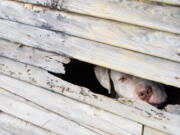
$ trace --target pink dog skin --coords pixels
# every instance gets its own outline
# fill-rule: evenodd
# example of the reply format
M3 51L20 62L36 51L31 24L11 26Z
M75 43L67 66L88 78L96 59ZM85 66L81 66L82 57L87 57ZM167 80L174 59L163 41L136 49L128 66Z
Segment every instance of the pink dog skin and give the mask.
M153 105L157 105L162 104L166 101L167 97L167 95L163 86L163 85L147 80L142 79L131 75L127 75L127 74L111 70L109 70L105 68L97 66L96 68L95 66L95 74L97 79L101 85L109 91L110 94L111 92L110 78L112 80L114 87L115 90L118 96L119 97L123 97L128 98L141 100Z

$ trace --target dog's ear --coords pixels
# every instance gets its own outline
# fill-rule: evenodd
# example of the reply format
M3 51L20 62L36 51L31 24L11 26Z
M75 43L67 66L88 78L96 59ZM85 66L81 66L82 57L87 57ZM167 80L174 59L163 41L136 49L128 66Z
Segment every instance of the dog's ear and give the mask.
M96 66L94 70L96 77L99 82L103 87L107 89L109 94L111 93L111 89L110 78L110 74L108 69L102 67Z

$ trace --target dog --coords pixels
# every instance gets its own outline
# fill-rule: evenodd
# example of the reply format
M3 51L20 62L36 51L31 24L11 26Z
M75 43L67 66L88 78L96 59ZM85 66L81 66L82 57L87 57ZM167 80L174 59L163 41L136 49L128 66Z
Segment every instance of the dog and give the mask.
M125 97L123 98L128 98L141 100L146 102L152 105L157 106L162 104L166 101L167 97L167 95L164 86L161 84L156 83L151 81L142 79L134 76L119 72L112 70L107 69L102 67L96 66L94 70L96 78L103 87L107 89L110 94L112 92L112 88L111 84L115 85L114 86L114 89L117 94L118 98ZM112 84L111 82L112 80Z

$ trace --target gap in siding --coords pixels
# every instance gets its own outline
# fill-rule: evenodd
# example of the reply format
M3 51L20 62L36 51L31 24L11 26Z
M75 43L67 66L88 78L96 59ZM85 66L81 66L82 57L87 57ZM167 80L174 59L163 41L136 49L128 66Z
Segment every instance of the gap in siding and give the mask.
M95 65L80 61L79 60L71 59L71 61L69 64L63 65L65 66L66 74L57 74L49 72L52 74L63 79L64 80L76 85L81 86L88 88L93 92L99 94L105 95L106 96L115 98L116 97L116 93L114 92L110 95L109 95L107 90L100 85L95 76L94 69L94 67ZM168 99L166 103L161 105L159 108L159 109L163 109L167 104L180 104L180 89L175 87L165 85L166 91L168 95ZM112 91L114 91L113 89Z
M165 86L168 96L168 102L166 103L171 104L180 104L180 88L173 87L171 86Z
M58 77L62 78L64 80L76 85L81 86L88 88L93 92L95 93L104 95L110 97L107 90L101 86L95 76L94 69L94 65L87 63L79 61L80 60L71 59L71 62L68 64L64 65L65 67L66 74L59 74L51 73Z

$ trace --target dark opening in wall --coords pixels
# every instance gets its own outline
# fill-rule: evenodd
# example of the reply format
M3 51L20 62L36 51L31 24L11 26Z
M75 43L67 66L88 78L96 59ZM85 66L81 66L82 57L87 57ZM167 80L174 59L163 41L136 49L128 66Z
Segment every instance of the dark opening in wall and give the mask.
M67 81L71 83L76 85L85 87L90 89L92 92L104 95L106 96L115 98L116 96L116 94L114 90L111 90L114 92L109 95L107 89L103 88L96 78L94 71L94 69L95 65L83 62L73 59L71 59L71 61L69 64L65 65L66 74L59 74L51 73L58 77L62 78L62 79ZM168 97L167 102L159 107L159 108L163 109L166 105L171 104L180 104L180 89L170 86L165 85L165 87Z
M73 59L72 59L70 63L70 64L65 65L66 74L53 74L73 84L77 84L76 85L85 87L90 89L92 92L108 96L111 96L108 93L108 91L100 85L95 76L94 69L94 65L87 63L83 62Z
M165 85L166 91L168 96L167 103L168 104L180 104L180 89L175 87Z

